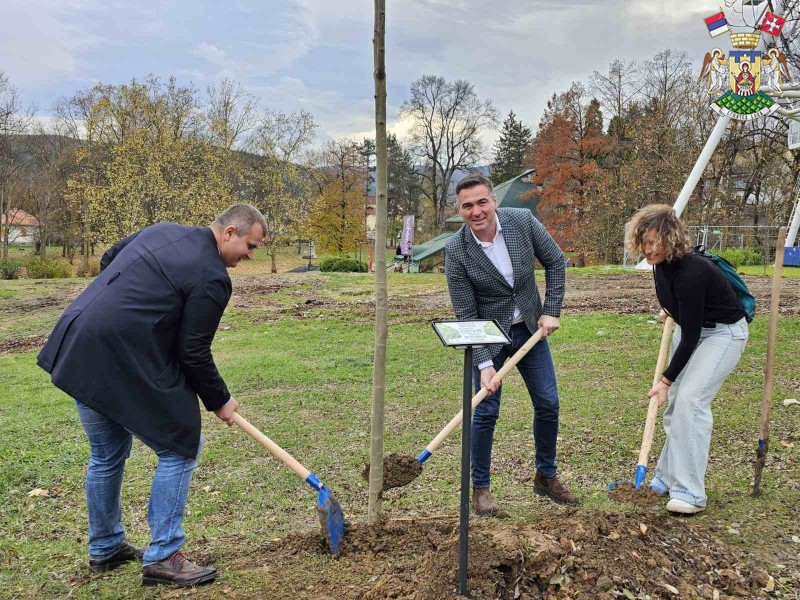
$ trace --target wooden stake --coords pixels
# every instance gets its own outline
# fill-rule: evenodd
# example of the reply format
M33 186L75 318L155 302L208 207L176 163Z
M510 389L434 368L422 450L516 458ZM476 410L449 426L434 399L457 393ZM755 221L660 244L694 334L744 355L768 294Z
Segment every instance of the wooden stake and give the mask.
M785 241L787 232L786 228L782 227L779 231L775 257L768 332L767 350L762 401L760 438L759 438L756 458L753 491L753 496L758 496L769 442L769 423L771 411L773 375L773 367L777 329L777 322L779 311Z

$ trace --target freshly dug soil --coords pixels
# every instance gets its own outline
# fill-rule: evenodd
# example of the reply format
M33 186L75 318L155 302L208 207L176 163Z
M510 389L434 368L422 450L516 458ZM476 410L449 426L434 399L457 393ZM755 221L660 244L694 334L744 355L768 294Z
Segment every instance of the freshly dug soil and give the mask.
M418 477L422 472L422 465L418 463L415 457L397 453L393 453L384 457L383 466L383 472L384 476L383 485L383 491L406 485ZM365 464L362 474L365 481L369 481L369 464Z
M615 501L626 502L641 506L651 506L657 504L661 501L661 496L649 487L645 486L636 489L633 483L621 483L616 485L613 489L609 491L609 497Z
M470 526L469 585L471 598L530 599L555 598L711 598L767 597L761 590L770 580L766 572L744 569L741 556L705 530L688 526L687 521L661 514L640 513L630 515L575 511L564 514L551 514L532 524L514 524L489 518L473 518ZM364 525L348 526L343 554L337 561L327 555L325 544L317 532L296 533L235 560L237 571L254 570L263 575L264 589L256 590L261 597L293 599L307 598L436 600L456 597L459 537L457 516L393 519L373 528ZM302 563L315 566L299 569L285 568Z

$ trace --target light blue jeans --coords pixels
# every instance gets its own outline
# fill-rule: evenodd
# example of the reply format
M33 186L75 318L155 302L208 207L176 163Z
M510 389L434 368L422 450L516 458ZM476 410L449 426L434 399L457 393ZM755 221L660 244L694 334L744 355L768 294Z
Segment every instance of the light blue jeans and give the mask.
M669 389L668 404L663 418L666 440L656 467L651 486L658 492L669 491L669 496L705 508L707 500L704 483L709 454L713 422L711 403L725 380L737 365L745 347L749 334L745 318L731 325L717 323L715 328L703 328L697 347L684 368ZM672 340L670 356L674 353L681 339L681 329L677 325Z
M90 444L90 456L85 485L89 523L89 557L96 560L108 558L118 550L125 540L125 533L121 520L122 512L120 494L125 463L131 452L132 434L122 426L80 403L76 402L79 415ZM181 548L185 539L182 524L192 473L197 464L196 459L189 459L139 436L136 436L158 455L158 464L153 477L148 513L148 521L151 533L151 541L144 555L143 564L147 565L163 560Z

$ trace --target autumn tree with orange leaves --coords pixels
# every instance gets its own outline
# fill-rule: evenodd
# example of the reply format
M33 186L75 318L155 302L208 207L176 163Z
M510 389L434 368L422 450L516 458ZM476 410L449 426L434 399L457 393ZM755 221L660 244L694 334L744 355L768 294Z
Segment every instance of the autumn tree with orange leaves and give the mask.
M599 104L595 99L589 97L581 83L573 83L569 90L550 99L534 140L532 158L537 180L543 187L538 208L539 215L546 224L550 233L563 249L577 252L581 262L585 253L590 252L593 246L590 233L585 226L603 176L598 167L598 161L608 148L608 139L603 133L603 122Z

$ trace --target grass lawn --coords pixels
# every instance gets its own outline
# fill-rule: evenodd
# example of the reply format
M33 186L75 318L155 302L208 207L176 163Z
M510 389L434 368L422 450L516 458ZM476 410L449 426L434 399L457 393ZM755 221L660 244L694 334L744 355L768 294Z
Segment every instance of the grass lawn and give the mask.
M773 277L774 269L772 266L764 266L758 265L756 266L741 266L737 268L738 272L748 275ZM800 267L788 267L784 266L782 270L782 278L800 278Z
M245 305L229 306L213 347L216 361L245 417L319 475L337 493L349 521L366 520L367 490L360 474L369 452L373 333L371 296L375 285L372 274L280 274L277 284ZM71 399L50 384L47 374L35 366L36 351L0 355L4 391L0 414L0 597L153 598L180 593L140 588L140 571L131 564L105 577L91 576L86 563L86 518L82 484L89 449ZM725 384L715 404L715 432L708 475L709 509L691 520L693 525L712 528L727 542L773 564L771 573L782 574L798 569L800 485L800 407L784 407L781 401L800 393L797 369L800 346L800 318L781 318L778 333L770 453L759 499L750 496L763 382L766 318L753 322L750 343L738 369ZM633 478L646 408L646 398L661 334L648 315L597 313L563 315L562 328L551 340L562 406L559 455L562 478L580 496L584 509L631 511L635 508L611 502L604 491L609 481ZM187 554L198 553L222 571L220 582L207 594L257 594L258 573L237 571L237 562L255 542L283 537L292 531L318 528L313 491L240 430L223 426L213 415L203 414L205 447L193 480L186 519ZM428 324L429 318L450 316L450 312L427 302L447 289L443 275L411 276L389 273L393 323L389 331L385 449L416 455L460 408L462 353L443 348ZM532 491L531 405L518 373L507 380L493 458L493 491L515 522L524 523L557 509L537 498ZM425 465L423 475L409 486L385 493L384 508L391 515L458 512L460 437L457 431ZM61 311L48 306L46 298L76 292L87 280L33 281L0 281L0 338L47 334ZM136 441L127 469L123 492L124 519L131 541L141 544L147 541L146 501L155 460L150 451ZM262 275L270 264L259 250L256 260L238 266L235 275ZM292 569L326 568L313 557L300 557ZM581 273L602 277L600 268L568 270L568 277ZM287 250L279 264L289 266L296 258ZM653 452L664 442L659 427ZM286 313L265 310L275 306L286 307ZM30 495L36 489L48 490L46 496Z

